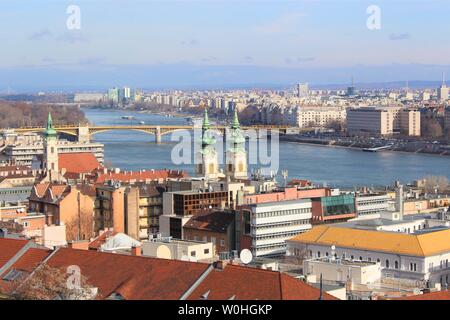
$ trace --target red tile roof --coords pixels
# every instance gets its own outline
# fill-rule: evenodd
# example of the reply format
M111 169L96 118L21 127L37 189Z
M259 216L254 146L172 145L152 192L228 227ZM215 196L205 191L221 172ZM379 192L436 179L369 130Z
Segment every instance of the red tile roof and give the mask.
M90 173L99 168L102 167L93 153L87 152L85 153L81 152L76 153L62 153L58 154L58 160L59 164L58 165L60 169L65 169L67 173L75 173L79 174L84 173Z
M196 263L136 256L107 253L89 250L77 250L65 248L60 248L47 262L52 267L65 268L71 265L78 265L83 275L87 278L87 282L99 290L98 299L104 299L114 293L118 293L127 300L155 300L159 299L168 300L179 299L197 280L208 268L209 264Z
M17 262L12 265L11 269L15 269L24 271L29 272L31 273L38 265L41 262L51 253L51 250L43 248L29 248L24 254Z
M398 300L450 300L450 291L446 290L442 291L440 291L422 294L404 297L398 298Z
M50 185L50 183L38 183L40 184L35 184L35 187L34 185L36 196L41 197L42 197L46 194L45 193Z
M18 239L0 238L0 268L4 266L7 262L19 252L29 241L27 240Z
M39 183L34 185L34 190L30 196L30 200L33 200L46 197L47 196L53 200L55 200L59 198L66 192L70 191L70 186L66 184L61 184L43 183Z
M101 245L105 243L108 237L114 236L118 232L111 230L110 230L103 232L103 233L94 239L89 243L89 249L92 250L98 250L101 246Z
M188 299L193 300L202 299L202 296L209 291L207 300L227 300L233 297L237 300L318 300L320 295L319 289L313 287L301 281L279 272L240 266L234 265L228 265L222 270L214 269L191 294ZM322 296L327 300L337 300L332 296L325 293Z
M12 270L17 270L25 272L25 274L31 273L52 251L45 248L29 248L13 265L0 275L0 292L4 294L8 294L14 287L14 283L10 281L3 280L3 277L8 274ZM6 239L0 239L0 246L4 244ZM25 240L26 243L30 241Z
M104 299L116 293L127 300L172 300L179 299L191 289L188 299L195 300L200 299L208 292L207 300L228 299L233 298L239 300L278 300L282 299L293 300L317 300L320 294L319 290L287 275L278 272L232 265L228 265L221 269L212 269L211 264L161 259L146 257L101 252L89 250L78 250L66 248L60 248L51 255L49 250L36 248L30 248L11 268L29 273L41 262L48 258L46 263L51 267L56 267L64 270L71 265L76 265L80 267L82 275L86 277L87 283L99 289L97 299ZM0 255L3 261L7 261L19 251L28 241L22 240L0 239ZM6 294L12 283L0 280L0 291ZM337 299L324 292L324 299ZM200 280L202 275L207 275L204 279Z
M215 232L226 233L230 224L234 222L235 218L235 214L231 212L224 212L217 211L211 212L201 213L198 215L191 217L188 221L183 227L184 228L194 229L199 230L206 230Z
M30 166L16 165L7 165L5 166L0 166L0 172L15 172L20 171L22 172L27 171L31 171L31 167Z

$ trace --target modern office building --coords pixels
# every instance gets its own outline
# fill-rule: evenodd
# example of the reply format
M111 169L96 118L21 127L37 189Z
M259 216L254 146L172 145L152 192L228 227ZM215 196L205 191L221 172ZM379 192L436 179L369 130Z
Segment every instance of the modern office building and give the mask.
M329 196L310 199L312 200L312 224L333 223L346 221L356 217L355 201L353 194L340 194L342 195Z
M229 192L224 191L210 192L204 192L192 190L187 191L167 192L163 193L163 215L160 216L160 233L164 236L170 236L177 239L184 239L183 230L183 226L188 222L191 217L213 210L221 210L232 207L234 205L228 201L234 198L229 196Z
M367 133L381 135L390 135L396 133L412 136L420 136L421 132L420 127L420 111L413 109L406 109L398 107L363 107L361 108L351 108L347 110L347 130L351 133Z
M389 210L390 206L389 202L390 198L387 194L355 194L355 200L357 216L360 217L370 215L379 214L383 212Z
M312 205L310 199L302 199L300 200L294 200L275 202L260 203L243 206L241 210L242 214L242 228L241 249L247 248L252 251L254 256L281 255L286 252L286 240L294 236L311 229Z

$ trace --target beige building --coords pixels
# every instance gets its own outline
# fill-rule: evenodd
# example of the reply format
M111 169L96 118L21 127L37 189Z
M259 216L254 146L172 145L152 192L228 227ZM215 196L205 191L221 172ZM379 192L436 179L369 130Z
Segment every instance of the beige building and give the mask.
M97 192L95 204L95 231L98 232L106 228L112 228L117 232L122 232L136 239L148 239L149 235L159 231L159 217L162 213L162 193L166 190L162 185L150 184L144 184L124 186L118 184L115 186L103 186L97 187Z
M344 283L349 280L356 284L369 284L379 282L382 275L380 262L373 262L334 258L333 255L330 257L325 257L308 259L303 262L303 270L304 274L307 278L308 282L317 282L322 274L323 280L339 283Z
M299 127L308 127L313 126L320 127L324 127L331 122L335 121L340 122L344 122L346 115L346 109L343 107L311 107L307 108L303 107L299 107L295 113L295 125Z
M350 133L366 132L369 133L383 135L390 135L396 132L411 136L420 136L420 112L417 110L394 107L378 108L380 107L365 107L363 108L352 108L347 110L347 126Z
M205 242L188 240L175 240L168 237L164 238L160 237L161 238L155 238L142 242L142 255L164 259L168 259L190 261L196 262L199 261L209 260L213 259L214 250L212 242Z

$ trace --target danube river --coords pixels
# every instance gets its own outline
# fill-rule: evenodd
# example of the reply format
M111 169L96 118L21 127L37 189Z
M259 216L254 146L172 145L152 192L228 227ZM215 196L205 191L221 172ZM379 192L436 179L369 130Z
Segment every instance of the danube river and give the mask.
M315 182L337 187L370 186L383 186L391 184L395 180L399 180L404 183L429 175L444 175L450 178L450 157L432 155L392 152L367 153L360 150L337 147L310 145L286 142L280 142L279 148L280 154L279 159L280 169L287 169L289 178L299 178L311 180ZM135 131L111 131L94 135L95 140L105 144L105 161L113 166L128 170L169 168L186 170L193 175L193 165L183 165L177 166L172 163L171 156L172 148L178 143L170 141L170 135L163 136L162 143L158 145L154 143L154 136ZM130 124L137 125L139 121L143 121L147 124L161 125L178 124L182 125L187 123L185 118L167 117L158 115L110 110L84 109L86 116L94 125L125 125ZM121 116L134 116L135 120L123 120Z

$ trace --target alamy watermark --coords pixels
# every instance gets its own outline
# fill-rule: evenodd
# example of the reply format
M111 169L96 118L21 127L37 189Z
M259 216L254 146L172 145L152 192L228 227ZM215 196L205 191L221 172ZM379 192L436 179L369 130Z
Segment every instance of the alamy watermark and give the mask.
M66 26L68 30L80 30L81 28L81 10L79 6L77 5L69 5L66 10L66 13L69 15L66 21Z
M381 28L381 9L379 6L375 5L371 5L367 7L366 12L369 15L366 21L366 25L369 30L380 30Z
M279 169L279 133L277 130L257 129L250 129L240 130L239 133L245 140L236 145L236 137L232 136L235 131L227 128L224 132L220 130L212 129L203 132L201 128L194 128L194 130L184 130L176 131L171 134L171 141L177 142L172 149L171 156L172 163L175 165L196 165L201 164L203 160L202 153L204 145L204 137L215 142L207 146L209 154L214 154L217 158L218 165L228 164L230 159L234 153L246 153L246 160L249 165L257 166L267 173L276 173Z

